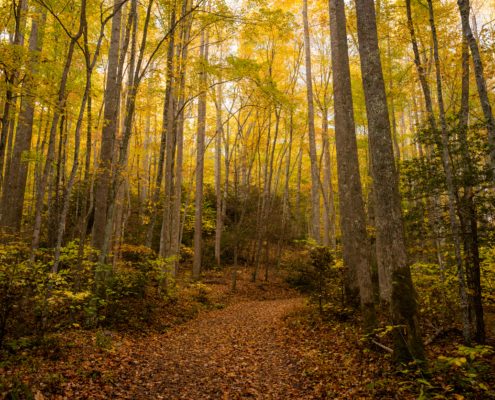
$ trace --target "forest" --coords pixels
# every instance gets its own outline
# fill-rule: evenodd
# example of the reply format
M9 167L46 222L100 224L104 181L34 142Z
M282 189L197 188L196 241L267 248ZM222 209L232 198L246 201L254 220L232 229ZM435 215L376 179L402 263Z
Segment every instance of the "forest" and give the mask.
M0 399L495 399L495 115L495 2L477 0L0 0Z

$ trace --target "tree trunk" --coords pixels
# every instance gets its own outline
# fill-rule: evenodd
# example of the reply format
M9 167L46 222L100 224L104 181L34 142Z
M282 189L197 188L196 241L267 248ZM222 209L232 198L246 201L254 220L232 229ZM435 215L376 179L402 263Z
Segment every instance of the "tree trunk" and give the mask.
M163 179L165 159L170 162L170 152L167 146L167 143L171 144L172 133L169 127L173 126L173 120L175 116L174 104L171 97L172 95L174 81L173 77L174 71L174 57L175 31L173 31L169 40L167 53L166 70L166 83L162 129L157 172L154 190L148 212L149 212L150 218L147 229L146 246L152 247L154 229L156 222L155 213L155 209L159 202L161 188ZM165 169L165 186L172 179L172 175L171 171L172 163L167 163ZM169 229L169 223L168 212L165 208L163 215L165 219L162 223L162 229ZM176 23L176 11L174 6L171 11L170 22L170 27ZM165 245L162 233L160 236L160 252L165 254Z
M366 230L366 221L359 169L359 164L354 119L348 51L346 26L345 7L343 0L330 0L329 4L334 97L335 121L340 219L342 235L343 253L344 264L346 268L345 283L345 294L347 303L354 304L361 300L365 329L370 333L376 325L376 319L373 296L373 288L371 276L370 251Z
M474 35L469 22L469 0L458 0L458 5L460 13L463 33L467 40L470 49L473 62L478 94L485 120L488 136L489 151L490 165L492 173L492 178L495 182L495 121L489 99L485 76L484 75L483 65L477 41Z
M39 246L41 232L42 218L42 213L45 194L52 169L52 165L54 161L55 157L56 134L60 118L65 107L66 97L66 89L69 73L72 63L76 43L83 33L83 25L80 24L77 34L71 38L58 92L57 104L52 119L48 141L48 147L46 159L41 178L38 192L36 198L35 217L31 250L31 259L34 260L35 254Z
M110 246L116 206L118 206L117 199L122 190L122 184L125 182L124 171L128 162L129 145L133 130L133 124L136 106L136 97L141 80L145 72L142 68L147 39L148 30L151 17L151 12L153 4L153 0L149 0L147 7L146 16L142 30L143 31L137 58L135 52L131 52L129 64L129 80L130 82L125 104L124 122L122 128L122 137L120 143L118 155L118 161L114 169L109 192L107 218L100 257L100 262L104 262ZM123 60L123 56L127 51L129 41L128 36L131 26L137 27L137 0L132 0L128 25L120 62L120 67L122 72ZM133 41L135 40L136 30L134 28L133 37ZM119 77L119 82L122 82L121 77Z
M334 251L336 248L336 217L334 199L334 191L332 179L332 166L330 142L329 138L328 119L328 109L324 108L322 111L322 132L323 154L323 182L322 182L325 205L324 231L323 244L326 246L330 246Z
M196 173L195 208L194 245L193 270L193 279L199 279L202 267L202 226L203 204L203 189L204 167L205 140L206 126L206 112L207 90L207 77L206 64L208 61L208 32L202 30L201 37L200 57L202 64L199 79L200 92L198 104L197 148Z
M172 36L173 43L169 43L169 53L167 56L170 64L166 73L171 74L167 78L167 90L165 98L165 104L163 125L163 129L166 139L165 165L164 188L164 195L163 216L160 239L159 255L165 259L171 255L172 239L171 240L172 228L172 207L174 187L173 183L174 179L175 157L177 140L176 135L176 112L177 108L176 99L176 92L174 74L174 44L175 42ZM175 21L175 14L171 16Z
M318 244L320 241L320 212L319 189L319 176L317 156L316 146L315 127L314 106L312 80L311 51L310 37L308 17L308 0L303 0L303 9L304 39L305 56L306 78L307 97L308 105L308 134L310 154L311 172L311 201L312 217L311 236Z
M285 172L284 186L283 203L283 214L282 225L284 236L287 231L287 224L290 218L291 207L290 206L290 188L291 166L292 154L294 126L293 121L293 111L291 110L289 119L288 136L288 141L287 145L288 147L286 159ZM281 239L284 240L284 238Z
M466 285L468 289L468 299L470 322L470 330L475 341L479 343L484 343L485 339L485 334L481 291L480 272L480 258L479 254L477 216L476 205L474 199L474 190L470 183L474 176L473 165L473 161L469 151L469 144L467 134L468 130L469 112L469 45L465 36L462 43L462 63L461 106L459 114L459 139L464 170L463 172L464 192L460 200L459 214L463 239L463 244L465 257L466 273Z
M121 78L118 72L121 41L122 9L121 0L114 0L114 14L112 20L112 26L108 59L107 79L104 96L104 118L101 141L98 170L96 174L95 184L94 221L92 237L92 243L94 247L102 252L105 240L105 233L107 222L109 216L108 211L111 181L112 175L112 162L114 150L114 143L118 124L120 105Z
M397 360L408 360L415 359L424 360L425 356L417 319L417 302L407 258L398 181L393 151L389 116L379 48L374 4L374 0L356 0L356 9L361 70L367 111L375 210L377 258L380 277L382 299L390 303L392 325L399 326L394 331L394 355Z
M184 108L186 105L185 94L186 86L186 68L188 56L188 48L192 21L191 17L184 23L181 34L181 42L178 48L178 58L180 61L179 85L178 89L179 95L177 111L178 112L176 133L177 141L176 178L175 177L174 200L172 214L172 253L175 257L174 262L173 275L175 276L178 270L181 240L182 241L181 233L182 229L181 220L182 196L183 172L184 128L185 112ZM183 17L190 11L190 4L188 0L184 0L182 10Z
M19 71L16 67L10 74L5 70L6 91L3 114L1 120L2 127L0 131L0 190L3 186L4 170L6 155L6 151L8 147L8 143L11 142L15 121L14 122L17 99L15 91L18 84L19 76ZM24 44L24 33L28 10L28 0L19 0L17 4L14 2L13 4L15 20L15 29L11 45L22 47Z
M441 134L441 149L442 162L446 178L446 183L448 195L448 210L454 245L454 249L460 283L461 304L463 311L464 337L467 343L471 343L471 332L468 300L464 289L463 272L464 267L462 258L461 247L461 228L457 219L456 212L456 206L458 203L458 190L455 185L452 165L450 160L448 131L445 113L445 108L443 99L442 80L441 76L438 40L436 30L432 0L427 0L428 4L430 26L433 44L435 69L436 75L437 98L439 111Z
M40 40L46 19L46 13L42 11L41 15L36 14L33 16L29 44L30 57L28 66L29 70L24 80L23 90L29 95L21 97L21 105L17 130L14 143L12 159L6 170L4 189L2 193L2 202L0 206L0 210L3 210L0 219L1 226L6 232L13 233L19 233L21 226L29 163L22 157L30 150L33 132L33 128L35 105L35 97L33 92L35 88L35 79L38 68L39 58L42 48L42 44Z
M215 242L215 259L218 267L221 265L221 242L223 226L222 197L223 196L221 188L222 183L221 179L222 175L222 158L221 153L223 132L222 109L223 104L222 87L220 83L217 87L216 96L216 125L215 148L215 184L216 206L216 219Z
M57 272L60 260L60 254L62 242L66 226L66 221L69 209L72 192L79 167L80 162L79 158L83 119L86 108L88 112L88 128L90 131L91 117L91 107L87 106L91 97L91 81L94 68L98 59L104 34L104 30L105 24L102 24L100 33L92 60L89 52L87 32L86 7L86 0L82 0L80 21L83 27L84 39L84 52L86 67L86 82L75 130L75 139L73 160L71 172L64 192L62 210L58 219L54 263L52 269L53 272ZM82 226L85 225L87 207L83 207L81 214L82 216ZM87 179L89 176L89 161L86 157L86 171ZM85 245L82 239L80 245Z

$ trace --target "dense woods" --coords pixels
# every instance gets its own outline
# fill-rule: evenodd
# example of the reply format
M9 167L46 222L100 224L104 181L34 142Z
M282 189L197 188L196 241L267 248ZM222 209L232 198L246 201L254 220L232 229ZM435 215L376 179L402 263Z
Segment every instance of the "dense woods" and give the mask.
M263 398L264 389L274 398L489 398L495 397L493 347L495 336L495 104L495 5L467 0L344 0L292 1L244 0L9 0L0 2L0 274L0 393L7 398L163 398L255 398ZM223 308L227 331L236 336L234 323L263 342L269 341L264 325L275 324L277 342L295 349L288 359L280 349L258 362L273 370L268 389L260 387L249 392L222 391L212 375L202 394L177 382L149 388L109 389L88 389L103 376L70 377L61 372L48 379L34 361L46 367L46 348L60 346L65 334L76 342L115 358L111 338L129 334L125 352L138 348L157 357L161 335L138 339L135 332L163 332L214 309ZM331 386L341 379L350 382L355 370L343 379L330 368L334 343L348 355L365 381ZM303 361L314 368L289 378L273 365L282 360L301 369ZM67 383L80 380L88 392L67 392ZM197 345L175 337L168 348ZM370 375L385 359L387 375ZM306 383L287 387L277 381L304 379ZM252 327L236 313L245 313L258 321ZM342 331L348 341L333 338L330 327ZM212 337L222 336L223 328L212 324ZM209 329L201 318L191 326ZM93 348L85 339L95 337ZM350 384L357 392L344 391Z

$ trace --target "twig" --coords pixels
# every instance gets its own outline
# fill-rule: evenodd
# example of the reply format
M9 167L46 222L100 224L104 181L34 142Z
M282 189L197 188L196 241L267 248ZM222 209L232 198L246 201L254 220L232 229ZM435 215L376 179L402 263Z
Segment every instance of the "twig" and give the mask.
M393 349L392 349L389 347L384 345L373 339L371 339L371 342L377 346L390 353L393 353Z

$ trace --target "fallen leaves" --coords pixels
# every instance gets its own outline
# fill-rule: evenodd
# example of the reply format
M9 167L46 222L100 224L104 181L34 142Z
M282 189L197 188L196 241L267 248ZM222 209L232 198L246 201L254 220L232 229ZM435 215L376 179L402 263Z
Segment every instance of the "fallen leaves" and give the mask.
M281 281L252 284L246 273L246 279L239 278L238 291L235 295L228 292L228 284L213 284L209 296L209 304L226 303L228 307L211 311L201 311L195 319L172 327L164 332L157 331L144 333L109 331L85 331L77 327L53 336L54 345L44 350L35 350L19 365L6 365L0 372L7 372L21 376L26 392L39 399L161 399L299 399L312 398L300 383L302 376L295 353L286 340L284 316L302 305L304 299L294 298L295 292L287 288ZM174 316L178 310L164 310ZM8 388L0 388L0 394Z
M0 365L0 374L15 382L20 398L49 399L167 399L205 400L210 399L236 400L242 399L292 400L329 399L414 399L418 394L418 383L399 375L386 355L376 353L364 347L355 322L321 322L304 303L304 299L297 297L280 282L265 284L262 290L255 289L260 285L250 283L247 278L239 280L239 293L232 295L227 292L228 284L213 284L209 302L227 304L226 308L200 311L196 318L165 331L143 332L85 331L78 328L60 333L48 348L36 350L31 354L20 353L17 359L21 361L17 366L7 362ZM0 387L0 398L6 388ZM165 310L173 314L178 310Z

